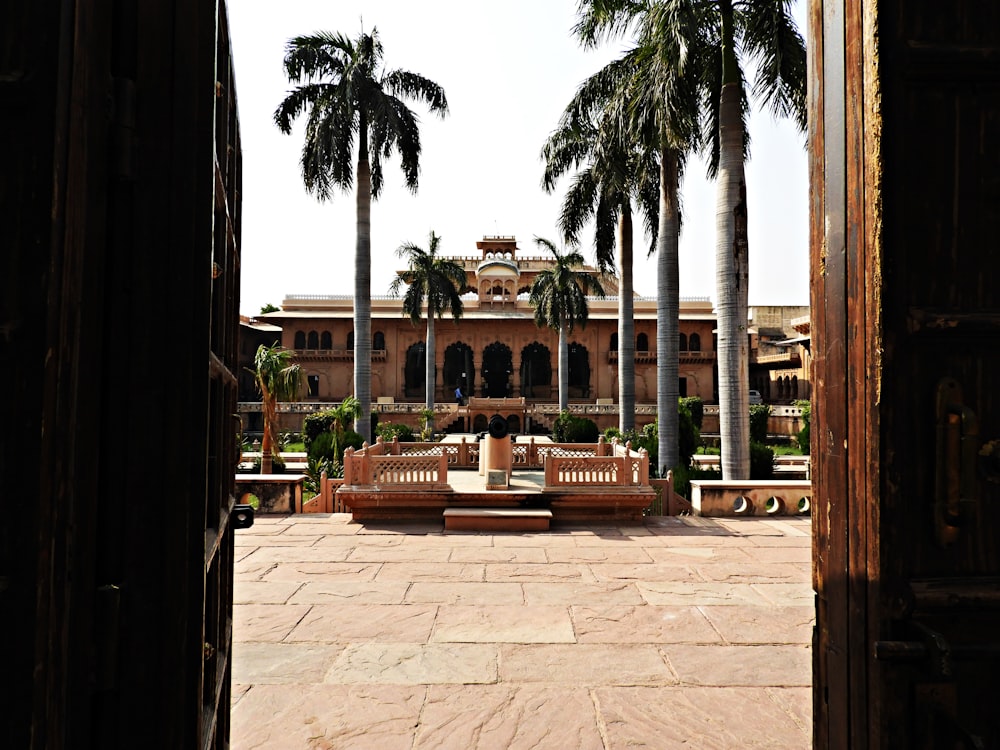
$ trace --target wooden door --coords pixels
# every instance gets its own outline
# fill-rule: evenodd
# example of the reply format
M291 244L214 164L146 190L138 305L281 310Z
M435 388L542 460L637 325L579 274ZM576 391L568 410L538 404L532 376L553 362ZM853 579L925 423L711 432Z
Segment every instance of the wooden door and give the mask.
M898 0L813 0L810 6L810 134L813 352L814 580L817 592L817 627L814 648L815 747L820 748L1000 748L999 672L1000 666L1000 464L992 439L1000 438L1000 267L996 260L1000 222L1000 7L995 3Z
M240 142L225 3L199 0L145 0L141 2L66 2L39 0L0 9L0 149L6 169L0 187L0 379L4 397L0 419L0 485L4 490L0 519L0 706L0 746L15 748L227 748L232 630L233 531L242 514L234 513L239 285Z

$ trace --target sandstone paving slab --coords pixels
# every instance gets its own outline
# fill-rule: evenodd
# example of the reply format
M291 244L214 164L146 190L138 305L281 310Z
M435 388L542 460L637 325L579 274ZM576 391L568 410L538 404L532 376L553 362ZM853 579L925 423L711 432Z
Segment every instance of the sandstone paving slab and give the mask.
M812 534L812 519L808 516L800 517L782 517L769 519L765 522L772 525L776 528L781 529L784 534L792 536L799 536L811 538Z
M522 564L510 564L498 563L486 565L485 575L487 581L532 581L536 582L545 581L564 581L597 582L588 565L572 563Z
M368 581L374 580L381 567L379 563L323 562L289 562L277 563L265 576L265 580L293 580L303 582L314 580L345 580Z
M656 646L643 644L626 645L618 644L505 644L500 646L500 683L554 683L579 686L632 685L658 685L677 684L678 680L667 664L660 650Z
M497 647L491 644L409 644L379 642L354 644L346 648L329 668L324 679L325 683L360 684L414 685L448 684L469 685L483 683L495 683L497 679Z
M249 604L253 603L268 604L282 604L288 601L292 596L303 584L293 581L241 581L240 585L234 587L233 604Z
M811 746L811 732L799 725L783 706L778 705L766 689L738 687L684 687L607 687L594 690L595 698L608 740L608 750L641 747L659 749L680 748L696 748L700 750L741 750L745 748L776 750L807 748Z
M480 606L440 605L431 642L488 643L571 643L575 641L573 626L566 606L506 606L500 605Z
M651 605L726 605L730 606L755 605L764 605L770 600L765 597L750 584L711 582L680 583L674 582L641 581L636 584L638 590L646 602Z
M779 706L786 710L799 727L805 732L809 733L812 729L813 711L813 703L812 686L807 687L767 687L766 691L770 698Z
M236 530L236 537L248 537L281 535L287 532L291 526L287 524L282 524L272 520L270 523L268 518L257 516L255 520L254 524L248 528Z
M783 605L791 605L814 606L815 602L815 596L811 583L756 583L751 586L766 599L774 604Z
M457 548L471 547L476 548L493 546L493 535L488 533L472 531L448 531L438 534L406 535L402 541L404 545L429 549L433 549L438 547Z
M689 533L680 532L668 534L657 534L658 545L666 547L673 546L693 547L704 546L727 548L739 548L747 546L746 540L736 534L710 533Z
M313 605L296 626L286 637L286 641L334 642L343 643L377 641L392 642L425 643L429 638L437 610L435 605L391 605L348 603Z
M312 562L316 563L335 562L344 562L351 548L309 545L301 545L260 547L243 561L247 563L260 562L276 563L281 562Z
M810 565L802 563L782 563L749 565L732 563L715 563L708 560L692 564L695 571L706 581L742 583L784 583L809 582L811 578Z
M589 568L596 581L607 581L620 580L643 581L682 582L698 583L701 579L695 572L691 564L685 560L680 560L675 563L650 563L646 564L624 563L590 563Z
M525 603L529 605L569 605L573 604L597 606L604 605L636 605L644 602L633 581L615 581L600 583L563 583L527 582L522 584Z
M452 582L418 581L409 585L405 600L410 603L427 603L459 605L523 605L525 600L522 584L514 582Z
M744 539L743 543L749 547L792 547L811 548L811 539L810 535L804 534L802 535L760 536L755 536Z
M448 561L453 562L511 563L515 564L534 563L539 564L548 562L547 550L541 547L490 547L452 548Z
M485 565L474 563L454 563L444 562L436 563L426 562L404 563L395 562L382 564L377 576L377 580L384 581L463 581L468 582L485 580Z
M627 544L575 547L555 547L545 551L548 561L554 563L595 562L633 563L651 563L653 560L649 553L643 548L634 544L626 543Z
M811 545L799 546L769 546L765 547L757 546L744 548L748 557L760 564L797 563L805 565L807 570L811 569L812 557Z
M233 625L234 641L282 641L310 609L310 605L272 604L258 604L233 604ZM241 588L242 584L235 589Z
M404 602L409 585L407 582L394 582L325 580L305 582L290 599L290 603L314 604L347 603L378 604L400 604Z
M315 543L317 547L324 546L353 548L360 546L378 547L376 546L390 547L402 545L406 537L402 535L368 534L355 533L349 534L325 534Z
M230 705L233 706L248 692L252 685L247 684L241 684L233 682L230 689Z
M493 536L493 547L539 547L550 548L558 546L576 547L576 540L573 535L557 532L551 532L542 534L520 533L498 533Z
M578 643L644 643L648 644L665 643L722 643L721 637L697 607L689 606L571 606L570 612Z
M649 547L644 548L646 552L654 562L672 564L696 563L705 561L716 562L729 562L741 564L750 564L754 559L741 547L693 546L671 546Z
M258 545L252 544L253 545L237 546L234 550L234 561L238 563L245 558L250 555L258 549Z
M319 536L326 535L333 527L333 525L325 522L319 522L307 521L303 519L297 523L289 524L285 533L290 536ZM307 517L311 519L315 517L309 514Z
M785 536L791 530L796 537L802 534L797 529L793 530L791 526L785 526L778 524L767 518L726 518L715 520L719 525L744 537L765 536Z
M429 548L403 544L398 546L388 547L375 547L360 545L352 549L347 557L347 561L358 562L398 562L447 563L452 549L445 547Z
M750 645L728 646L683 645L669 644L663 647L671 666L683 684L709 686L797 686L806 687L811 685L812 673L811 649L804 645Z
M564 686L517 686L471 685L463 688L432 686L428 689L427 698L416 735L415 747L426 750L605 750L589 692L584 689L568 689Z
M274 563L260 560L248 560L244 559L234 563L234 579L242 581L258 581L269 571L273 568Z
M233 643L232 662L232 681L239 684L269 684L320 683L334 661L344 649L344 645L258 642L243 642L237 641Z
M241 536L244 530L237 530L234 537L236 546L246 546L250 544L262 548L273 547L306 546L314 544L322 537L318 535L311 535L307 536L286 534L262 535L247 537Z
M443 518L441 522L425 523L389 523L385 524L373 523L361 524L358 532L358 536L371 535L406 536L416 535L437 534L443 533Z
M231 714L231 747L243 750L272 750L278 748L321 750L382 750L411 747L414 729L417 725L426 690L423 686L315 685L256 685L234 707Z
M815 624L815 610L813 606L744 605L739 607L704 605L699 608L728 643L736 644L811 644L813 628Z

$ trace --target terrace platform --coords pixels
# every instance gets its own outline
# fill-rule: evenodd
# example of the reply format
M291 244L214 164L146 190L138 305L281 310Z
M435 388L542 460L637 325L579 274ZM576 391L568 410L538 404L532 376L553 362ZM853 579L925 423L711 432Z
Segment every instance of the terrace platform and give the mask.
M751 518L655 518L636 525L606 527L566 526L542 533L445 532L443 522L378 526L351 522L349 514L258 516L254 527L236 532L232 721L231 747L320 748L616 749L633 748L808 748L811 743L811 640L815 612L810 579L811 530L809 517Z

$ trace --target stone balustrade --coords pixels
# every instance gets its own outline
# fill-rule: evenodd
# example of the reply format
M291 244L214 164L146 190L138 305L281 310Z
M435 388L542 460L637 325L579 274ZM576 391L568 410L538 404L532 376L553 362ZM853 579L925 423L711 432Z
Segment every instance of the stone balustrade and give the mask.
M692 512L696 515L707 516L762 516L807 515L811 512L812 489L810 481L784 480L690 480Z

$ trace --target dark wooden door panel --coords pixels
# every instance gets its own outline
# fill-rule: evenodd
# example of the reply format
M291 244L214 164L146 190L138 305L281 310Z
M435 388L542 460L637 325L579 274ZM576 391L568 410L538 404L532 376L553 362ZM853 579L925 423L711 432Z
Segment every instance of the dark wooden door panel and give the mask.
M1000 487L991 467L990 442L1000 436L1000 264L994 262L1000 203L1000 12L995 3L872 1L811 4L813 318L815 366L814 445L818 614L815 660L816 747L1000 747L995 675L1000 651Z

